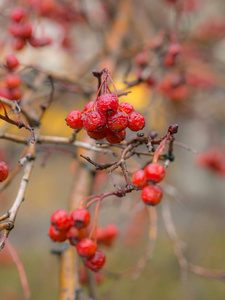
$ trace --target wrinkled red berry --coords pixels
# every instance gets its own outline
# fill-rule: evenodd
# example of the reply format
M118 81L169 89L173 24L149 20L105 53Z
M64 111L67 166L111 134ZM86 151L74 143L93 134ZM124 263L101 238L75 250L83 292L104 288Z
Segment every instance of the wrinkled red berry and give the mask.
M89 269L93 271L97 271L101 269L104 265L106 260L105 254L101 251L99 250L97 250L94 255L88 258L84 261L84 265Z
M21 80L19 76L15 74L11 73L10 73L6 75L6 82L7 86L11 88L15 88L19 86L21 84Z
M94 101L90 101L87 103L86 104L84 107L83 112L88 112L94 110Z
M103 94L97 99L96 104L96 109L101 113L105 115L110 115L115 112L116 112L119 104L118 103L118 98L114 95L110 93L106 93L104 94Z
M125 139L126 135L126 130L124 130L120 132L114 132L108 129L106 135L106 137L105 137L108 142L112 144L116 144L119 143Z
M119 105L119 110L127 114L129 114L133 112L134 110L133 106L129 103L125 102L121 102Z
M78 242L86 237L86 229L84 228L79 229L73 226L67 231L66 236L69 241L70 244L74 246L76 246Z
M151 163L147 165L144 170L146 179L151 181L155 183L157 183L161 181L165 176L166 172L165 168L162 164L158 163Z
M90 214L88 210L84 208L80 209L76 209L71 212L71 217L75 227L80 228L87 227L89 225L90 221Z
M107 124L110 130L115 131L113 132L118 132L122 131L127 128L128 124L128 118L126 114L122 112L119 111L109 116L107 120Z
M11 94L11 98L9 99L13 100L17 100L21 99L22 94L20 88L13 88L10 90Z
M8 166L4 161L0 161L0 182L4 181L8 176L9 170Z
M87 131L88 136L91 137L91 138L96 140L100 140L106 137L107 129L108 128L105 128L101 131L97 132L93 132Z
M97 249L97 245L93 240L86 238L77 243L76 248L79 255L83 257L88 257L93 256Z
M148 183L145 176L145 171L143 170L140 170L136 171L133 175L132 180L133 184L137 185L138 187L142 188L148 185Z
M71 226L72 225L71 218L67 211L63 210L64 209L60 209L56 211L51 215L51 223L56 229L64 231L68 230Z
M54 241L57 242L63 242L67 239L66 232L67 231L62 231L58 230L52 225L50 225L48 232L49 237Z
M128 128L133 131L138 131L143 129L145 125L145 119L140 113L136 112L132 112L129 116L128 123Z
M156 185L151 185L144 187L142 191L141 196L142 199L145 204L154 206L161 202L162 195L162 191L160 187Z
M89 131L93 132L102 131L103 129L106 125L106 119L104 115L99 113L98 111L93 111L91 112L86 114L83 119L83 125L86 130Z
M11 70L15 68L19 65L19 61L18 60L14 54L10 54L5 57L5 61L3 63L4 67Z
M66 122L67 124L70 128L75 129L81 129L83 126L83 119L82 112L79 110L73 110L67 115Z

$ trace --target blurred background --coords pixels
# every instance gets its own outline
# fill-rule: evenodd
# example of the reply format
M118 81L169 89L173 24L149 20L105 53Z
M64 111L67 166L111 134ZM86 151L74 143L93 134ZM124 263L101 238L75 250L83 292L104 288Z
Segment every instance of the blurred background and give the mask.
M135 109L146 117L146 125L143 132L157 131L160 137L165 135L170 124L179 124L179 130L175 137L174 153L175 161L170 163L162 186L164 193L162 201L170 206L172 217L187 260L206 269L225 269L224 257L225 241L225 183L225 104L225 55L225 2L218 0L154 0L92 1L46 0L6 1L0 0L1 35L0 40L1 63L7 54L14 53L21 64L16 72L21 77L20 98L37 111L40 104L47 102L51 89L47 75L52 74L54 82L54 100L44 116L39 134L66 137L71 137L71 130L65 123L66 116L73 109L82 109L84 105L96 96L97 82L91 71L108 68L118 91L132 91L119 99L131 103ZM157 206L158 232L153 257L134 281L132 272L125 273L131 267L135 266L144 253L148 243L149 220L146 209L140 201L140 192L134 192L123 198L107 198L101 205L99 222L102 227L112 222L119 227L119 234L112 247L104 248L107 260L97 287L98 299L113 300L117 299L220 300L224 299L225 289L223 280L202 277L191 273L182 274L170 239L167 234L162 215L162 205ZM59 272L58 255L50 253L61 246L51 241L47 234L52 212L60 208L67 209L76 171L73 164L81 150L57 145L41 144L37 146L35 166L26 192L25 199L16 218L15 227L10 234L9 241L16 250L23 264L31 291L31 300L57 299L59 291ZM0 254L0 293L3 300L24 299L19 273L6 247ZM12 10L20 6L27 13L24 21L32 25L32 38L18 38L13 28ZM9 164L10 172L14 169L23 150L23 145L1 139L1 158ZM23 171L22 167L10 184L0 195L0 210L2 215L10 208L16 196ZM95 194L115 189L106 171L99 171L95 179ZM27 137L31 134L24 129L19 130L1 120L0 125L1 133L10 133ZM146 156L127 161L130 179L136 167L143 168L149 161ZM5 97L5 69L1 68L0 96ZM101 162L115 160L112 156L100 156ZM84 140L86 135L83 129L77 136L77 140ZM121 175L116 173L115 180L122 184ZM127 139L135 136L134 132L127 132ZM44 80L39 84L35 84L44 73ZM90 144L95 144L94 140L89 139ZM125 274L117 279L117 274Z

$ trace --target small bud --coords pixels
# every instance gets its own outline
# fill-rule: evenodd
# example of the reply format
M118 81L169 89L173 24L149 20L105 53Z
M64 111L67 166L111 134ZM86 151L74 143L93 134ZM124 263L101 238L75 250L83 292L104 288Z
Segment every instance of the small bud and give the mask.
M168 132L170 132L172 134L174 134L178 132L178 124L174 124L170 126L169 125Z

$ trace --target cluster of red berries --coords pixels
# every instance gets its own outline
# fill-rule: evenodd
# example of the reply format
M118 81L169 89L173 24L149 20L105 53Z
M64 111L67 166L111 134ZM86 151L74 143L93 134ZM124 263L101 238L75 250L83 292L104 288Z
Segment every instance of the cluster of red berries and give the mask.
M15 7L11 12L10 17L11 21L8 28L9 32L14 38L12 45L15 50L19 50L23 49L27 42L32 46L35 47L43 47L43 46L51 44L51 39L45 36L38 38L33 35L33 28L31 24L27 21L28 17L28 15L26 11L21 7Z
M140 170L136 171L133 175L132 182L140 188L142 188L141 198L145 204L154 206L160 203L163 194L161 188L156 184L158 183L165 177L166 171L165 173L165 168L162 164L158 163L150 163L143 169L145 170Z
M71 245L75 246L78 254L83 258L84 264L87 268L93 271L97 271L102 268L106 261L105 255L102 251L98 250L98 246L96 242L91 239L86 237L87 233L87 227L90 222L90 214L88 210L84 208L77 209L73 210L70 214L66 211L61 209L54 212L51 217L51 224L49 228L48 234L53 241L59 242L63 242L68 240Z
M0 182L4 181L8 176L9 170L8 166L4 161L0 161Z
M21 79L15 72L16 69L19 64L19 62L15 55L11 54L10 54L5 57L3 64L4 68L6 69L7 73L4 78L4 81L2 86L0 86L0 96L12 100L16 100L20 99L22 95L20 87L21 83Z
M83 112L79 110L73 110L67 115L66 122L69 127L73 129L80 129L84 127L87 131L87 133L92 139L99 140L105 138L108 142L113 144L118 143L125 139L126 133L126 127L133 131L138 131L143 129L145 125L145 118L139 113L134 111L134 109L132 105L126 102L123 102L119 104L118 97L111 93L105 93L98 97L96 101L91 101L87 103L84 107Z

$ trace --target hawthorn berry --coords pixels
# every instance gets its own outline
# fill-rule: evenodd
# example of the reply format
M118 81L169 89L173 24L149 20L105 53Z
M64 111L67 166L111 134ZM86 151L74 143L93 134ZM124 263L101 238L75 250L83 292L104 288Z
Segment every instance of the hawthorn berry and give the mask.
M4 181L8 176L9 170L8 166L4 161L0 161L0 182Z
M109 129L115 132L120 132L127 128L128 124L128 118L126 114L122 112L119 111L112 114L113 115L108 116L107 123Z
M108 129L106 133L106 136L105 137L108 142L112 144L116 144L121 142L121 141L125 139L126 135L126 130L125 130L118 132L114 132Z
M88 226L90 222L90 214L88 210L84 208L80 208L82 209L76 209L71 212L71 217L75 227L79 228L83 228Z
M137 185L138 187L142 188L148 185L148 183L145 176L145 171L143 170L140 170L136 171L133 175L132 180L133 184Z
M28 40L29 44L33 47L35 48L39 47L43 47L47 45L50 45L52 43L52 39L46 36L41 36L43 37L38 38L31 36Z
M108 128L105 128L101 131L97 132L93 132L87 131L88 136L91 137L91 138L96 140L100 140L106 137L107 129Z
M93 240L86 238L84 239L83 239L77 243L76 248L79 255L83 257L88 257L93 256L97 249L97 245Z
M70 244L74 246L76 246L78 242L86 237L86 230L85 228L81 228L79 229L74 226L73 226L66 232L66 236L69 241Z
M67 211L63 210L64 209L60 209L56 211L51 215L51 223L56 229L64 231L68 230L71 226L72 225L71 218Z
M101 269L104 265L106 260L105 254L102 251L98 250L97 250L93 256L89 257L88 258L84 260L84 265L89 269L93 271L97 271Z
M18 60L14 54L10 54L6 56L4 62L3 61L3 66L8 69L11 70L15 68L19 65L19 61Z
M79 110L72 110L67 116L67 118L65 119L68 126L73 129L81 129L83 126L83 116L81 111Z
M166 172L165 168L162 164L158 163L151 163L147 165L144 170L146 179L155 183L157 183L161 181L165 176Z
M101 113L105 115L110 115L117 111L119 103L118 102L118 98L114 95L110 93L106 93L104 94L103 94L99 97L98 98L96 102L96 109Z
M62 231L57 229L52 225L50 225L48 232L49 237L54 241L57 242L63 242L67 239L67 235L66 231Z
M145 120L144 115L143 117L140 113L136 112L132 112L129 116L128 123L128 128L133 131L138 131L143 129L145 125Z
M11 98L9 99L13 100L17 100L21 99L22 94L20 88L12 88L11 90L10 88Z
M144 187L142 191L141 196L142 199L145 204L154 206L161 202L162 195L162 191L160 187L156 185L151 185Z
M20 86L21 82L21 80L19 76L15 74L10 73L6 75L6 83L9 88L18 88L16 87Z
M128 114L132 113L134 111L134 107L129 103L125 102L121 102L119 105L119 109L120 111L125 113Z
M90 101L87 103L86 104L83 109L83 113L86 112L88 112L94 110L94 101Z
M91 111L91 112L86 114L83 119L83 124L84 128L88 131L95 132L102 131L103 129L106 125L106 120L105 116L97 111Z
M13 50L14 49L18 51L22 49L23 49L26 44L26 39L22 38L15 38L12 43Z
M112 246L113 243L115 239L118 235L119 232L117 226L113 224L109 224L104 228L104 232L103 237L101 241L104 245L109 247ZM97 238L98 240L98 235Z
M19 22L26 17L26 13L22 7L15 7L11 12L10 17L12 21L20 23Z

